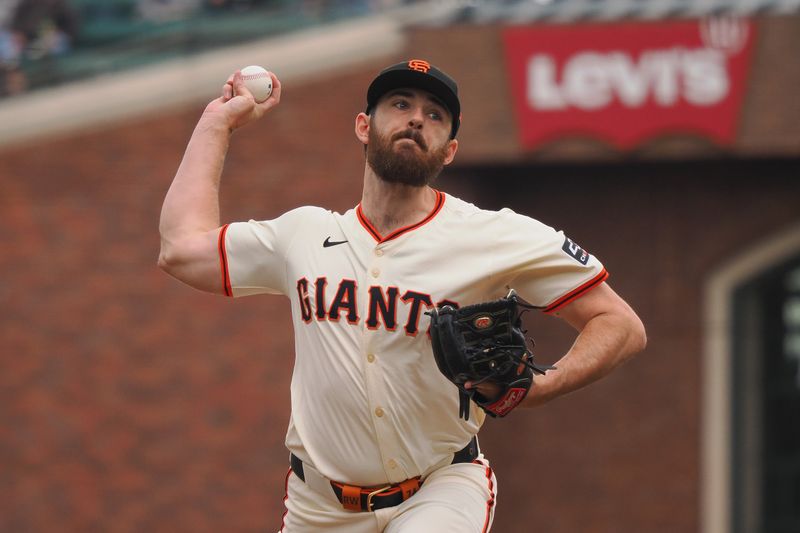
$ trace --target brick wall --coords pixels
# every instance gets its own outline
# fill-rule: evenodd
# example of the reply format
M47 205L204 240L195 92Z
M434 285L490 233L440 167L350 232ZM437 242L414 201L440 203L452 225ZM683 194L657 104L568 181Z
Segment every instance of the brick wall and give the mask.
M0 331L3 341L0 368L0 531L276 531L280 524L287 460L283 439L289 415L288 386L294 355L288 301L279 297L233 300L201 294L169 278L157 269L159 208L202 106L177 111L167 116L7 151L0 155ZM286 88L286 99L270 118L237 133L229 154L222 192L223 219L270 218L294 206L312 202L343 211L359 201L364 156L353 134L353 118L360 109L369 74L344 75L332 89L328 83Z
M231 300L197 293L157 270L159 207L202 106L194 106L159 117L0 152L0 334L0 531L271 531L279 528L287 457L282 442L289 414L288 389L293 347L288 302L278 296ZM589 166L532 165L507 142L513 132L497 103L483 107L475 85L485 87L499 64L494 30L454 28L451 35L461 46L444 48L423 31L411 43L408 55L424 55L463 74L471 48L481 48L487 70L474 72L464 90L463 160L442 178L442 187L491 208L505 203L562 229L604 260L612 273L611 284L639 310L651 335L649 351L597 385L533 412L515 414L513 420L489 421L482 442L498 473L500 488L495 531L503 533L544 532L692 532L698 529L701 289L708 272L763 237L798 222L797 160L646 164L619 157L620 163ZM376 70L396 57L334 79L285 88L283 104L268 118L235 134L221 191L223 219L269 218L298 205L315 204L342 211L359 201L364 156L352 133L354 115L362 109L364 89ZM553 359L570 345L571 331L555 319L534 316L532 323L542 358Z
M464 188L463 196L491 207L507 205L562 230L603 261L611 274L608 283L636 309L648 329L649 344L646 351L608 377L590 387L513 419L488 421L481 434L483 445L495 463L500 490L495 531L516 532L540 531L550 533L690 532L699 531L700 461L704 285L713 271L754 244L799 223L800 159L780 161L731 160L600 165L483 166L466 169L443 180L445 189ZM534 315L528 325L537 342L537 357L554 361L568 348L573 337L569 328L554 318Z

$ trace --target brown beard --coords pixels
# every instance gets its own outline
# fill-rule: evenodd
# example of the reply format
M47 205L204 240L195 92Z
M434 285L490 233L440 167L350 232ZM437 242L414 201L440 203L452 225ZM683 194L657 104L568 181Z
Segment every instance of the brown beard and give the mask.
M421 133L414 129L408 129L396 134L390 138L382 136L377 132L377 128L370 128L367 149L367 162L378 177L386 182L395 183L418 187L430 184L439 174L443 168L445 159L447 155L447 144L441 147L430 150ZM395 149L395 141L406 138L415 141L423 153L417 154L415 148L402 146Z

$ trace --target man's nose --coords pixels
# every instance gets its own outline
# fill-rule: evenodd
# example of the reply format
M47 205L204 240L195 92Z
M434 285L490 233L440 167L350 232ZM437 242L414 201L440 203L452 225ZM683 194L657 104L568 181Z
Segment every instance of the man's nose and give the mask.
M424 117L423 112L420 108L416 108L413 113L409 120L409 127L417 129L421 129L424 121Z

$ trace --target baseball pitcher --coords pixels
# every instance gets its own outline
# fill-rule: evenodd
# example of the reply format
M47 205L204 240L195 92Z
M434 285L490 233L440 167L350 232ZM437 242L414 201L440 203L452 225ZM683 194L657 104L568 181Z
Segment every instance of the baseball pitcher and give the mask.
M311 206L293 209L272 220L254 220L220 224L217 192L232 131L265 115L281 101L281 83L273 73L273 94L258 104L235 72L223 87L221 96L208 104L193 133L162 209L160 268L194 288L231 297L280 293L291 300L296 352L291 388L291 417L285 440L290 456L281 533L485 533L491 529L499 486L487 458L481 453L476 436L486 416L504 417L519 408L536 406L597 380L645 346L645 330L635 312L606 284L608 274L600 261L559 231L510 210L486 211L430 186L434 178L456 157L461 113L456 81L425 60L412 60L384 68L366 90L366 110L355 117L354 135L366 147L362 197L355 207L342 214ZM518 317L525 307L556 315L575 328L578 338L552 369L535 364Z

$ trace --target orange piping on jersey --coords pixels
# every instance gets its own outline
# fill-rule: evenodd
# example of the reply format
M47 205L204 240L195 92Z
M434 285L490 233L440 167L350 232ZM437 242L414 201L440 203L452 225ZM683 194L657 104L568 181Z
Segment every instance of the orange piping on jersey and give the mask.
M286 510L284 512L282 516L281 526L279 530L279 533L283 532L285 525L285 519L288 513L288 507L286 503L288 499L288 489L289 477L293 472L290 466L287 473L285 483L285 495L283 500L284 504Z
M380 234L366 217L363 212L361 204L357 206L356 211L357 217L362 226L369 232L378 243L386 242L418 228L429 222L436 216L443 206L446 198L445 194L437 190L433 190L436 194L436 201L433 209L424 219L417 223L400 228L383 238Z
M542 311L545 313L553 313L568 303L578 298L597 286L608 278L609 274L605 268L598 275L593 278L569 293L563 296L548 306Z
M225 236L229 225L225 224L220 230L218 243L219 249L221 273L222 273L222 283L224 294L230 297L232 296L232 291L230 281L225 243Z
M356 209L357 218L361 224L373 237L378 243L382 242L382 238L377 231L363 214L361 204L359 204Z
M486 516L482 533L487 533L488 531L491 520L492 512L495 502L495 497L493 484L491 467L486 466L485 470L485 474L488 482L489 498L486 503ZM485 464L480 461L475 459L474 463Z

